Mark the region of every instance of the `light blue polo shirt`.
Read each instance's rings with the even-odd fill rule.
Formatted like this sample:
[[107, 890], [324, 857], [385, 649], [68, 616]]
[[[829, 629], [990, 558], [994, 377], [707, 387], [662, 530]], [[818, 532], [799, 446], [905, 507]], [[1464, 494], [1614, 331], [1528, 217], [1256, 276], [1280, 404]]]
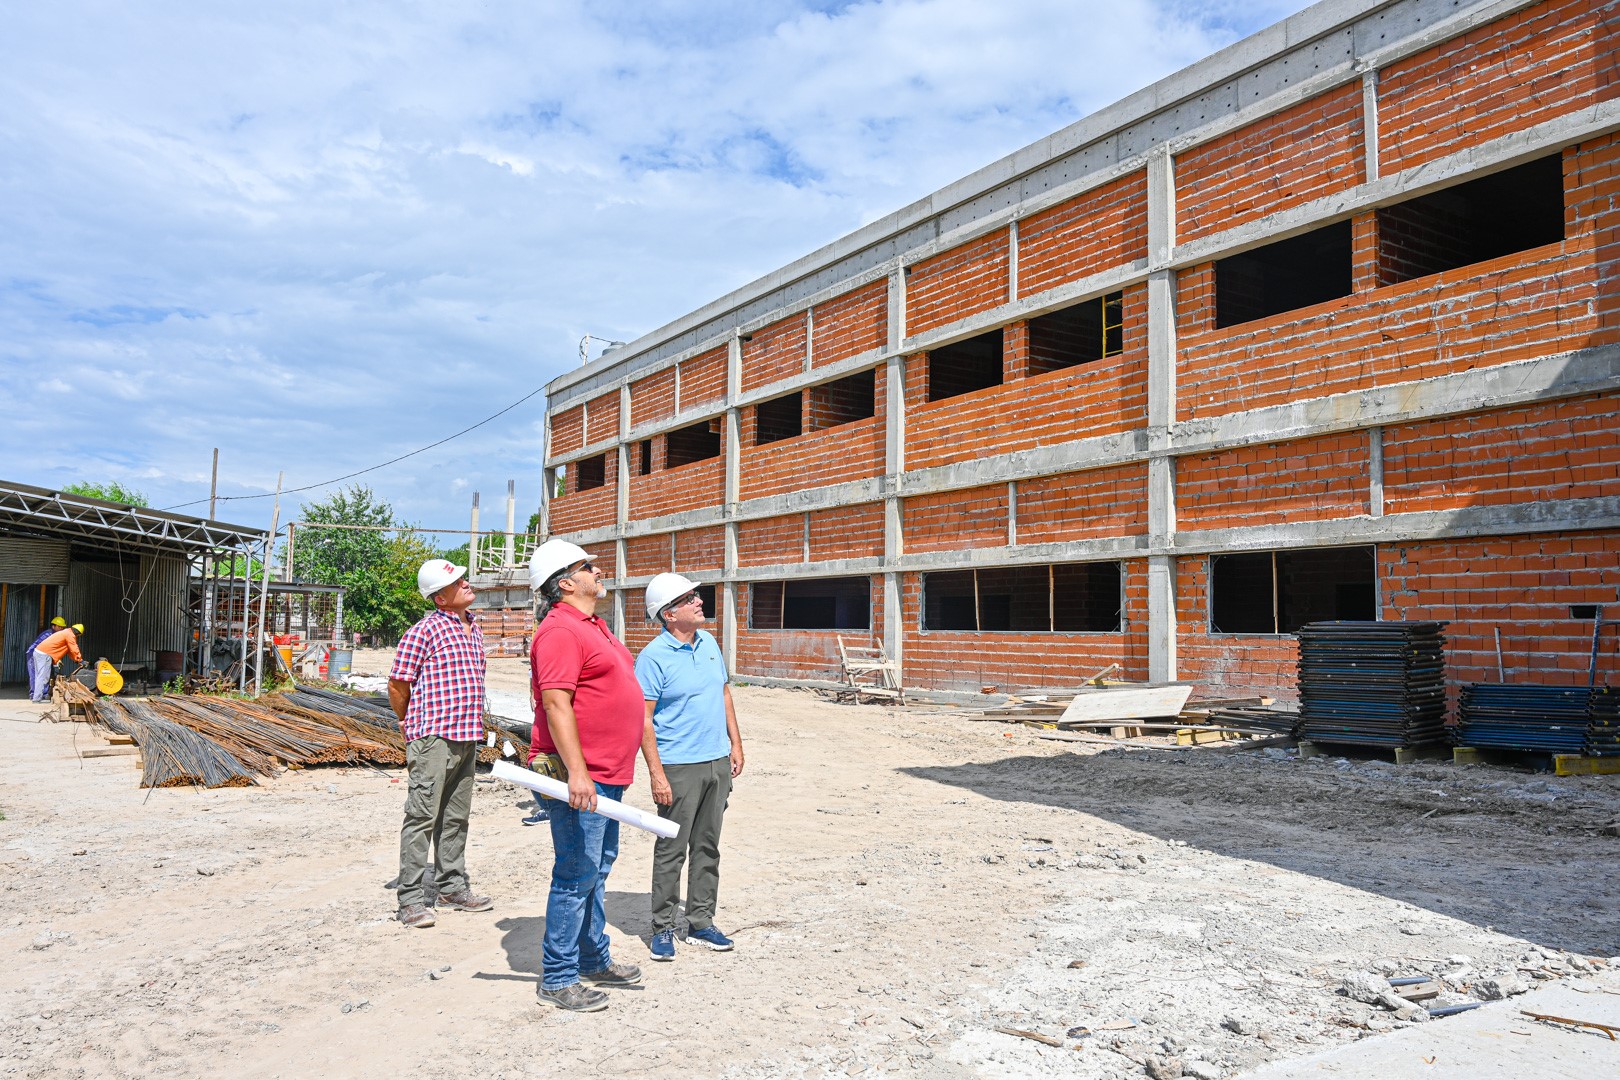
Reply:
[[727, 730], [723, 689], [729, 679], [717, 640], [707, 631], [697, 630], [692, 645], [684, 644], [666, 629], [640, 652], [634, 668], [645, 700], [655, 702], [653, 721], [660, 759], [666, 764], [686, 764], [706, 762], [730, 755], [730, 740]]

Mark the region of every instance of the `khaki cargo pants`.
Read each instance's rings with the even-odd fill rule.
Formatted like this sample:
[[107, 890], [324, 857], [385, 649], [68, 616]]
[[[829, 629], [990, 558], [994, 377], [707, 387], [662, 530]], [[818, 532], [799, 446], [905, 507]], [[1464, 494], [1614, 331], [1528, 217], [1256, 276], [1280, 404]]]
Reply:
[[400, 870], [397, 895], [399, 907], [431, 903], [424, 882], [431, 847], [433, 854], [435, 894], [461, 892], [470, 886], [464, 862], [479, 743], [475, 741], [451, 741], [438, 736], [425, 736], [406, 743], [408, 785], [400, 844]]

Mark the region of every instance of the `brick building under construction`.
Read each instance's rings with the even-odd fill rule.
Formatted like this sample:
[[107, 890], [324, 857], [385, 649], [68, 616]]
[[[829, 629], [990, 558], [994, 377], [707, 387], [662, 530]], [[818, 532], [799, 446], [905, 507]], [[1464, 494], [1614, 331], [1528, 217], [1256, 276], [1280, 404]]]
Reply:
[[[837, 635], [879, 645], [902, 664], [904, 685], [950, 689], [1072, 687], [1080, 675], [1119, 662], [1128, 678], [1291, 694], [1299, 624], [1329, 618], [1447, 619], [1451, 681], [1495, 679], [1497, 633], [1509, 676], [1585, 684], [1597, 618], [1620, 614], [1620, 5], [1592, 0], [1326, 0], [571, 373], [549, 385], [546, 492], [561, 469], [567, 489], [544, 507], [542, 528], [599, 552], [612, 575], [617, 626], [634, 649], [653, 635], [641, 614], [641, 586], [669, 568], [715, 584], [715, 629], [738, 675], [800, 681], [837, 677]], [[1613, 636], [1602, 639], [1599, 678], [1616, 672]]]

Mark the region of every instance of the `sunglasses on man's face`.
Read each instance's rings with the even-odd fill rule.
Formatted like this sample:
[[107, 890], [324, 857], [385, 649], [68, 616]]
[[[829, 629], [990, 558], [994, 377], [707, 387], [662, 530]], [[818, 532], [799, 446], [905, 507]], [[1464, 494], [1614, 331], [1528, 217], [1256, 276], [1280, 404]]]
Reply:
[[695, 592], [691, 592], [678, 598], [667, 605], [668, 609], [678, 608], [689, 604], [695, 601], [701, 602], [701, 598], [699, 594]]
[[594, 573], [595, 567], [592, 562], [587, 561], [570, 573], [575, 574], [582, 572]]

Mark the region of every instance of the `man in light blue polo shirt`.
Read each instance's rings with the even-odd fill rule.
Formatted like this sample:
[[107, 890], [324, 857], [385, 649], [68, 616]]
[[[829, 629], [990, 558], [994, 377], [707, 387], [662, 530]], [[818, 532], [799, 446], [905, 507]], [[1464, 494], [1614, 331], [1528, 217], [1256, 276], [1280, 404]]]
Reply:
[[653, 935], [650, 946], [651, 959], [670, 962], [675, 956], [676, 918], [682, 866], [689, 861], [686, 909], [688, 929], [684, 940], [720, 951], [731, 951], [734, 943], [714, 925], [718, 886], [719, 837], [733, 779], [743, 771], [744, 753], [724, 661], [714, 636], [701, 628], [707, 618], [696, 582], [668, 572], [651, 580], [645, 593], [648, 617], [664, 629], [639, 655], [635, 669], [647, 705], [642, 750], [649, 771], [653, 796], [660, 816], [680, 823], [680, 833], [673, 839], [660, 838], [655, 844], [651, 898]]

